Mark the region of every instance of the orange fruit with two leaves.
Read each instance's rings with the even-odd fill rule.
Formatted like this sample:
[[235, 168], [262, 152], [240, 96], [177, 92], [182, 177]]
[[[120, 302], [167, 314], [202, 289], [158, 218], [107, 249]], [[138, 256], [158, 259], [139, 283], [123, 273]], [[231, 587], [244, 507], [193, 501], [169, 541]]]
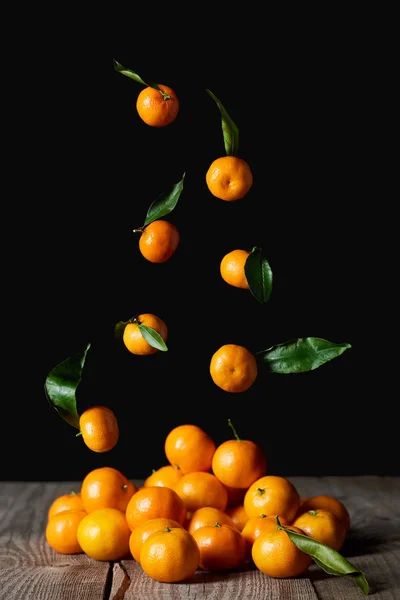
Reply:
[[199, 566], [200, 554], [198, 547], [192, 535], [186, 530], [180, 527], [166, 527], [162, 530], [153, 532], [144, 542], [140, 551], [140, 563], [143, 570], [148, 576], [157, 581], [162, 582], [171, 583], [183, 581], [190, 579]]
[[150, 519], [158, 518], [162, 517], [172, 519], [183, 526], [186, 521], [187, 510], [184, 502], [176, 492], [171, 488], [160, 486], [153, 486], [139, 489], [130, 499], [125, 512], [127, 521], [129, 526], [132, 531], [142, 523]]
[[239, 505], [226, 508], [226, 514], [230, 517], [232, 521], [234, 526], [240, 531], [242, 531], [244, 527], [248, 520], [248, 517], [243, 504], [239, 504]]
[[269, 516], [279, 515], [289, 523], [296, 517], [300, 502], [300, 497], [298, 492], [294, 485], [285, 477], [273, 475], [265, 475], [254, 482], [247, 490], [244, 499], [244, 505], [248, 518], [262, 514]]
[[169, 221], [162, 219], [157, 219], [146, 225], [133, 231], [140, 234], [139, 243], [139, 249], [143, 257], [150, 262], [155, 263], [164, 263], [170, 259], [177, 249], [180, 241], [180, 235], [176, 226]]
[[200, 508], [207, 507], [217, 508], [224, 512], [227, 506], [228, 494], [226, 488], [214, 474], [202, 471], [188, 473], [182, 476], [176, 485], [174, 489], [184, 503], [188, 511], [193, 512]]
[[87, 514], [83, 509], [66, 510], [53, 514], [48, 520], [45, 531], [45, 538], [50, 547], [58, 553], [63, 554], [79, 554], [83, 551], [79, 542], [77, 533], [80, 522]]
[[126, 347], [132, 354], [144, 356], [155, 354], [159, 349], [150, 344], [144, 337], [140, 327], [141, 326], [155, 330], [165, 343], [168, 336], [168, 328], [164, 321], [159, 317], [151, 313], [141, 313], [125, 325], [123, 333], [123, 341]]
[[[242, 531], [242, 534], [246, 541], [248, 555], [251, 556], [251, 550], [256, 538], [263, 533], [277, 530], [277, 522], [275, 516], [267, 516], [263, 513], [258, 516], [249, 517]], [[284, 526], [290, 525], [283, 517], [279, 517], [280, 524]]]
[[173, 489], [175, 485], [179, 480], [183, 474], [181, 470], [178, 465], [165, 465], [153, 471], [144, 481], [143, 487], [160, 486], [165, 487], [169, 487]]
[[130, 553], [129, 546], [129, 540], [131, 532], [128, 526], [124, 512], [115, 508], [100, 508], [88, 514], [80, 521], [77, 532], [78, 541], [84, 553], [88, 556], [96, 560], [103, 561], [113, 561], [128, 557]]
[[187, 527], [187, 529], [192, 535], [195, 530], [203, 526], [208, 525], [213, 525], [217, 522], [221, 524], [227, 524], [233, 526], [235, 526], [230, 516], [226, 512], [214, 507], [209, 506], [205, 506], [198, 509], [193, 512]]
[[[291, 578], [299, 576], [305, 573], [309, 568], [313, 560], [310, 555], [300, 550], [291, 540], [285, 531], [276, 527], [275, 530], [262, 533], [256, 538], [252, 546], [251, 554], [253, 562], [258, 569], [265, 574], [271, 577], [278, 578]], [[302, 530], [290, 524], [287, 528], [296, 533], [305, 535]]]
[[249, 191], [253, 184], [253, 174], [247, 161], [237, 156], [228, 155], [219, 157], [212, 162], [207, 171], [206, 176], [206, 183], [208, 188], [212, 195], [220, 199], [228, 202], [242, 199]]
[[79, 422], [80, 431], [84, 442], [89, 449], [95, 452], [101, 453], [110, 451], [117, 444], [119, 437], [119, 429], [117, 417], [111, 409], [105, 406], [97, 405], [87, 409], [80, 415]]
[[231, 525], [217, 523], [210, 525], [206, 525], [195, 530], [192, 534], [198, 546], [200, 553], [200, 561], [199, 565], [201, 569], [210, 572], [239, 569], [244, 566], [246, 557], [246, 544], [241, 532]]
[[75, 510], [84, 510], [80, 492], [71, 491], [67, 493], [59, 495], [58, 497], [54, 499], [50, 506], [48, 510], [48, 519], [49, 519], [56, 514], [64, 511]]
[[158, 89], [152, 86], [148, 86], [141, 90], [137, 98], [136, 107], [139, 117], [148, 125], [152, 127], [159, 128], [164, 127], [172, 123], [176, 118], [179, 112], [180, 105], [178, 97], [174, 90], [170, 87], [162, 84], [158, 84]]
[[163, 517], [160, 517], [147, 520], [141, 523], [131, 531], [129, 542], [130, 552], [135, 560], [140, 563], [140, 552], [143, 544], [149, 536], [156, 531], [161, 531], [166, 528], [164, 527], [175, 528], [183, 527], [175, 520]]
[[247, 490], [256, 480], [265, 475], [266, 471], [266, 457], [261, 447], [255, 441], [240, 439], [230, 419], [227, 424], [232, 428], [235, 438], [223, 442], [217, 447], [212, 460], [212, 471], [217, 478], [226, 486], [233, 488], [243, 488]]
[[349, 513], [345, 505], [338, 499], [330, 495], [318, 495], [304, 499], [299, 509], [298, 516], [303, 513], [312, 510], [318, 510], [322, 509], [328, 511], [333, 514], [343, 522], [347, 533], [350, 529], [351, 522]]
[[95, 510], [105, 508], [113, 508], [124, 512], [132, 495], [137, 491], [136, 485], [132, 482], [120, 471], [112, 467], [105, 466], [90, 471], [83, 479], [80, 492], [83, 506], [87, 513], [91, 513]]
[[165, 439], [164, 446], [165, 455], [169, 463], [174, 466], [178, 466], [183, 474], [200, 471], [210, 471], [213, 457], [216, 447], [214, 440], [199, 426], [192, 424], [183, 424], [177, 426], [170, 430]]
[[344, 543], [346, 536], [346, 529], [344, 523], [332, 513], [323, 509], [317, 509], [304, 512], [293, 521], [293, 525], [301, 529], [307, 535], [323, 543], [337, 551], [341, 549]]
[[240, 345], [230, 343], [222, 346], [213, 353], [210, 363], [210, 374], [212, 379], [216, 385], [227, 392], [236, 393], [244, 392], [249, 389], [254, 382], [258, 374], [257, 362], [255, 356], [246, 348]]
[[240, 249], [235, 249], [224, 255], [220, 263], [220, 275], [225, 282], [234, 287], [242, 289], [249, 289], [249, 285], [245, 273], [245, 264], [250, 252]]

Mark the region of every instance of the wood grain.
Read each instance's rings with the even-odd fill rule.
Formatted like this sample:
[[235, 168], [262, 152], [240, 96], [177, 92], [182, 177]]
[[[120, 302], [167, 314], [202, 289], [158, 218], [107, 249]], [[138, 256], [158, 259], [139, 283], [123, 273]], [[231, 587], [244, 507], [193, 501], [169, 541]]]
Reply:
[[[199, 570], [189, 581], [175, 584], [162, 584], [147, 577], [133, 558], [114, 563], [94, 561], [85, 555], [59, 555], [48, 546], [44, 536], [48, 507], [57, 496], [80, 487], [79, 482], [2, 482], [0, 486], [0, 600], [154, 600], [158, 599], [211, 600], [361, 600], [364, 596], [350, 578], [330, 576], [314, 564], [305, 576], [293, 579], [271, 579], [254, 568], [238, 573], [207, 573]], [[350, 513], [351, 529], [341, 553], [356, 567], [363, 570], [370, 586], [370, 597], [374, 600], [400, 600], [400, 478], [371, 476], [353, 477], [333, 477], [289, 477], [303, 497], [321, 494], [330, 494], [343, 501]], [[134, 480], [139, 487], [143, 482]]]

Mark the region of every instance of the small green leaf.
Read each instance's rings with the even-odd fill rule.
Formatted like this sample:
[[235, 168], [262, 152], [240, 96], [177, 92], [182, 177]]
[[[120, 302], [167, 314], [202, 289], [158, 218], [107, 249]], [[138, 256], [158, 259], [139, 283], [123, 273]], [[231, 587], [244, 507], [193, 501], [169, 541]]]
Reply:
[[273, 272], [268, 262], [262, 255], [262, 249], [254, 246], [246, 261], [244, 269], [246, 278], [251, 292], [256, 299], [261, 303], [266, 303], [270, 297], [272, 292]]
[[300, 534], [280, 525], [277, 526], [286, 532], [291, 540], [301, 551], [306, 553], [311, 556], [315, 563], [329, 574], [337, 576], [348, 576], [352, 578], [365, 595], [369, 595], [369, 585], [363, 572], [357, 569], [345, 558], [337, 551], [330, 547], [320, 542], [309, 536]]
[[138, 324], [138, 327], [142, 335], [147, 342], [149, 344], [155, 348], [162, 351], [167, 351], [168, 349], [163, 339], [156, 330], [148, 326]]
[[114, 330], [115, 336], [116, 338], [121, 339], [123, 338], [123, 334], [126, 326], [130, 321], [129, 319], [127, 322], [119, 321], [115, 326], [115, 332]]
[[349, 343], [339, 344], [333, 343], [321, 338], [308, 337], [306, 338], [299, 338], [270, 348], [256, 353], [256, 357], [259, 357], [267, 366], [271, 372], [283, 374], [304, 372], [313, 370], [338, 356], [351, 347]]
[[222, 127], [225, 150], [227, 156], [234, 156], [237, 154], [239, 147], [239, 132], [238, 128], [218, 98], [208, 89], [206, 89], [207, 93], [213, 98], [217, 105], [220, 111], [222, 120]]
[[50, 403], [65, 421], [79, 430], [79, 416], [76, 403], [76, 391], [81, 380], [86, 358], [90, 345], [89, 343], [84, 351], [63, 361], [50, 371], [45, 382], [45, 393]]
[[177, 183], [173, 185], [170, 191], [162, 194], [150, 205], [146, 217], [143, 227], [148, 225], [155, 220], [160, 218], [170, 213], [176, 206], [179, 198], [183, 189], [183, 184], [185, 176], [185, 172], [181, 180]]
[[131, 79], [135, 80], [135, 81], [144, 85], [147, 87], [152, 87], [156, 89], [161, 91], [157, 83], [148, 83], [143, 80], [137, 73], [131, 70], [126, 68], [113, 58], [113, 62], [115, 70], [120, 73]]

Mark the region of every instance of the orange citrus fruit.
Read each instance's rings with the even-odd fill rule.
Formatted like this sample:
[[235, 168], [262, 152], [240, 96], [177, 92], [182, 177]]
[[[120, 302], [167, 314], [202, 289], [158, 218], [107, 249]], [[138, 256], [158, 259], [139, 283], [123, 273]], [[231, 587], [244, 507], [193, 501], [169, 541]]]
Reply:
[[[248, 554], [251, 556], [251, 552], [252, 546], [256, 538], [261, 534], [267, 531], [276, 531], [277, 527], [276, 516], [267, 516], [263, 513], [258, 516], [250, 517], [247, 521], [242, 531], [242, 534], [246, 541]], [[279, 517], [280, 524], [284, 526], [289, 525], [283, 517]]]
[[249, 289], [249, 285], [246, 278], [244, 269], [246, 261], [250, 253], [247, 251], [240, 249], [235, 249], [224, 255], [220, 263], [220, 273], [223, 280], [231, 286], [243, 289]]
[[127, 523], [124, 512], [114, 508], [103, 508], [94, 511], [87, 515], [80, 521], [77, 532], [78, 541], [84, 552], [87, 556], [100, 561], [115, 561], [129, 556], [129, 540], [131, 532]]
[[294, 520], [293, 525], [300, 528], [307, 535], [327, 545], [337, 551], [341, 549], [344, 543], [346, 536], [346, 531], [344, 523], [333, 514], [326, 510], [322, 509], [316, 509], [304, 512]]
[[239, 504], [239, 505], [227, 508], [226, 513], [231, 519], [234, 526], [240, 531], [242, 531], [244, 527], [248, 520], [248, 517], [243, 504]]
[[48, 519], [60, 512], [71, 510], [83, 510], [83, 506], [80, 492], [71, 492], [60, 495], [56, 498], [51, 504], [48, 510]]
[[139, 249], [144, 258], [153, 263], [163, 263], [170, 259], [175, 252], [180, 242], [180, 235], [176, 226], [172, 223], [162, 219], [155, 220], [143, 228], [134, 231], [142, 232], [139, 239]]
[[233, 522], [230, 516], [225, 512], [217, 508], [209, 506], [205, 506], [196, 510], [193, 512], [189, 523], [186, 529], [192, 534], [200, 527], [207, 525], [214, 525], [217, 521], [221, 524], [228, 524], [234, 526]]
[[128, 524], [131, 530], [150, 519], [162, 517], [172, 519], [183, 526], [186, 521], [187, 510], [184, 502], [176, 492], [171, 488], [159, 486], [140, 488], [131, 498], [126, 508], [126, 516]]
[[225, 511], [227, 505], [228, 495], [226, 489], [214, 474], [202, 471], [188, 473], [182, 476], [175, 486], [174, 490], [184, 502], [187, 510], [193, 512], [202, 507], [213, 507]]
[[142, 89], [137, 98], [136, 106], [139, 117], [149, 126], [160, 128], [170, 124], [176, 119], [179, 111], [179, 100], [174, 90], [167, 85], [158, 84], [159, 89], [149, 86]]
[[119, 437], [119, 431], [118, 422], [114, 412], [109, 407], [97, 405], [87, 409], [80, 415], [79, 422], [80, 429], [82, 436], [84, 442], [89, 449], [95, 452], [101, 453], [109, 451], [117, 444]]
[[235, 439], [226, 440], [219, 445], [214, 453], [212, 461], [212, 471], [217, 478], [226, 486], [233, 488], [247, 488], [266, 473], [266, 457], [262, 449], [258, 444], [251, 440], [241, 440], [231, 424], [235, 435]]
[[140, 551], [140, 563], [143, 570], [148, 576], [157, 581], [170, 583], [188, 580], [199, 567], [200, 555], [198, 547], [191, 534], [183, 528], [173, 528], [167, 527], [161, 531], [155, 531], [145, 540]]
[[52, 549], [61, 554], [75, 554], [82, 553], [82, 549], [77, 536], [78, 526], [87, 513], [83, 510], [68, 510], [56, 513], [48, 520], [45, 532], [45, 538]]
[[129, 545], [132, 556], [136, 561], [140, 563], [140, 552], [144, 541], [148, 538], [151, 533], [165, 529], [165, 527], [173, 528], [182, 527], [182, 525], [175, 521], [175, 520], [163, 517], [150, 519], [141, 523], [133, 529], [130, 535]]
[[[290, 539], [288, 535], [284, 530], [280, 530], [276, 528], [274, 531], [267, 531], [259, 535], [255, 540], [252, 546], [252, 558], [255, 565], [259, 570], [270, 577], [279, 578], [287, 578], [296, 577], [306, 572], [312, 563], [312, 558], [308, 554], [301, 551]], [[302, 530], [291, 525], [286, 527], [296, 533], [305, 535]]]
[[293, 484], [286, 478], [280, 476], [270, 475], [265, 475], [253, 483], [248, 489], [244, 498], [244, 505], [248, 518], [262, 514], [269, 516], [279, 515], [289, 523], [291, 523], [297, 514], [299, 506], [300, 498], [298, 492]]
[[203, 429], [196, 425], [190, 424], [183, 424], [175, 427], [166, 435], [164, 446], [166, 458], [171, 465], [178, 466], [183, 474], [198, 471], [211, 471], [212, 458], [216, 448], [216, 444], [213, 440]]
[[121, 472], [115, 468], [106, 466], [95, 469], [89, 472], [82, 481], [81, 488], [81, 495], [83, 507], [88, 513], [101, 508], [114, 508], [124, 512], [131, 497], [137, 490], [136, 485], [132, 482]]
[[317, 495], [306, 499], [301, 504], [298, 515], [310, 510], [316, 510], [321, 509], [329, 511], [342, 521], [347, 533], [350, 528], [350, 515], [345, 505], [338, 499], [330, 495]]
[[124, 329], [123, 336], [123, 341], [126, 347], [132, 354], [139, 355], [151, 355], [157, 352], [159, 350], [147, 342], [143, 336], [138, 326], [141, 325], [149, 327], [155, 330], [166, 343], [168, 334], [168, 330], [164, 321], [157, 316], [151, 313], [144, 313], [139, 315], [131, 322], [127, 323]]
[[241, 345], [233, 344], [225, 344], [218, 349], [212, 356], [210, 364], [210, 374], [215, 384], [219, 387], [228, 392], [236, 393], [246, 391], [254, 382], [258, 373], [256, 358], [250, 351]]
[[178, 465], [165, 465], [155, 470], [146, 478], [142, 487], [161, 486], [169, 487], [173, 489], [175, 485], [182, 476], [183, 474], [181, 470]]
[[211, 164], [206, 174], [206, 183], [208, 188], [212, 195], [225, 201], [233, 201], [243, 198], [249, 191], [253, 184], [253, 176], [249, 164], [244, 159], [233, 156], [223, 156], [214, 160]]
[[246, 544], [241, 532], [231, 525], [215, 523], [214, 525], [205, 525], [195, 530], [192, 535], [198, 546], [200, 553], [200, 561], [199, 566], [204, 570], [210, 572], [237, 569], [244, 566], [246, 555]]

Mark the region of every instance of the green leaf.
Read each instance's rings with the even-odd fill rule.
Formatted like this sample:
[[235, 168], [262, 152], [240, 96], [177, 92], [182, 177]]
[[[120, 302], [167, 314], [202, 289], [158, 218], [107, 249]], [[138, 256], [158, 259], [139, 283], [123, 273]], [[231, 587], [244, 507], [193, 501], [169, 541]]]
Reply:
[[114, 329], [115, 336], [116, 338], [121, 339], [123, 338], [123, 334], [126, 326], [129, 322], [132, 322], [129, 320], [125, 322], [121, 321], [119, 321], [115, 326], [115, 331]]
[[162, 194], [151, 204], [148, 210], [143, 227], [160, 218], [170, 213], [176, 206], [179, 198], [183, 189], [183, 184], [185, 173], [184, 173], [181, 180], [177, 183], [173, 185], [170, 191]]
[[262, 248], [254, 247], [246, 260], [244, 268], [246, 278], [251, 292], [256, 299], [261, 303], [266, 303], [269, 299], [271, 295], [273, 278], [272, 270], [267, 260], [262, 257]]
[[168, 349], [163, 339], [156, 330], [148, 326], [137, 324], [140, 331], [147, 343], [161, 351], [167, 351]]
[[321, 338], [308, 337], [306, 338], [299, 338], [270, 348], [256, 353], [256, 357], [261, 359], [267, 366], [271, 372], [283, 374], [304, 372], [313, 370], [338, 356], [351, 347], [349, 343], [339, 344], [333, 343]]
[[157, 83], [148, 83], [143, 80], [137, 73], [132, 70], [126, 68], [113, 58], [113, 62], [115, 70], [120, 73], [131, 79], [135, 80], [135, 81], [144, 85], [147, 87], [152, 87], [156, 89], [161, 91]]
[[136, 81], [137, 82], [142, 84], [148, 87], [149, 83], [148, 85], [138, 74], [131, 70], [126, 68], [119, 63], [119, 62], [114, 59], [113, 62], [115, 70], [120, 73]]
[[337, 576], [348, 576], [352, 578], [365, 595], [369, 595], [369, 585], [363, 572], [357, 569], [345, 558], [337, 551], [330, 547], [318, 541], [311, 537], [297, 533], [279, 524], [279, 528], [285, 531], [291, 540], [299, 549], [312, 557], [315, 563], [329, 574]]
[[224, 143], [226, 155], [230, 156], [234, 156], [237, 154], [239, 147], [239, 132], [238, 128], [218, 98], [208, 89], [206, 89], [207, 93], [213, 98], [217, 105], [220, 111], [222, 119], [222, 127]]
[[71, 425], [79, 429], [79, 416], [76, 403], [76, 391], [81, 380], [84, 367], [90, 345], [89, 343], [84, 351], [63, 361], [50, 371], [45, 382], [45, 393], [50, 403], [65, 421]]

